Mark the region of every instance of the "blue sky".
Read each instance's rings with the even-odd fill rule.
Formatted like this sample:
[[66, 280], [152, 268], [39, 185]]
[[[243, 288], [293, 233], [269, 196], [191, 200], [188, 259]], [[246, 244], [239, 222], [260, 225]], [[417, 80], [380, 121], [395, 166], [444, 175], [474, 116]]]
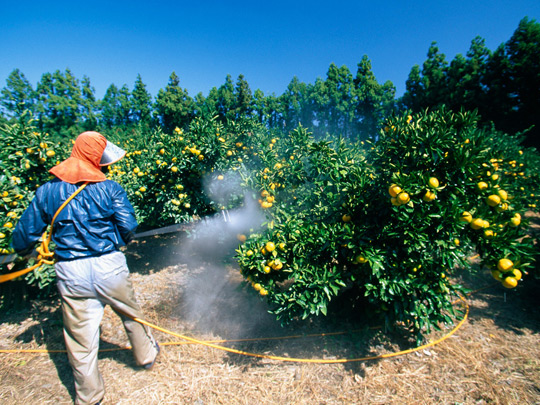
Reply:
[[458, 53], [465, 54], [476, 35], [484, 38], [489, 49], [494, 50], [509, 39], [524, 16], [540, 22], [540, 0], [484, 0], [392, 1], [252, 1], [85, 1], [26, 1], [20, 2], [0, 0], [0, 88], [5, 87], [8, 75], [16, 68], [20, 69], [34, 87], [44, 73], [68, 69], [79, 79], [88, 75], [99, 99], [111, 84], [119, 86], [126, 84], [131, 90], [139, 73], [152, 96], [167, 85], [170, 74], [174, 71], [180, 78], [180, 84], [193, 97], [200, 92], [206, 96], [211, 88], [221, 86], [229, 73], [235, 82], [240, 73], [244, 75], [252, 91], [259, 89], [266, 94], [281, 95], [295, 75], [304, 83], [314, 83], [317, 77], [325, 78], [329, 65], [347, 66], [354, 75], [363, 55], [368, 55], [378, 82], [393, 81], [399, 97], [405, 89], [405, 82], [413, 65], [424, 63], [430, 43], [435, 40], [449, 62]]

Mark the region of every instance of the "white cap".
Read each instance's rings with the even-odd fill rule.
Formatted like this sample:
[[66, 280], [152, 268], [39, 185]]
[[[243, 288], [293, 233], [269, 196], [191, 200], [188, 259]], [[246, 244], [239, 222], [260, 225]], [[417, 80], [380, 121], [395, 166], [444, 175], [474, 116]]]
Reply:
[[107, 140], [106, 147], [102, 155], [99, 166], [107, 166], [115, 163], [121, 159], [126, 155], [126, 151], [111, 142]]

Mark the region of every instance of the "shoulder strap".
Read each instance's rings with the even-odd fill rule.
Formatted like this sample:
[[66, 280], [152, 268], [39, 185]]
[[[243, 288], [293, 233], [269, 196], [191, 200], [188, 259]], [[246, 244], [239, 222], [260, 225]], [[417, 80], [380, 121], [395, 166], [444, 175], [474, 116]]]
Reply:
[[36, 249], [39, 254], [37, 263], [25, 269], [14, 272], [8, 274], [0, 275], [0, 283], [8, 281], [21, 276], [35, 269], [37, 269], [44, 264], [53, 264], [54, 262], [52, 259], [53, 253], [48, 248], [52, 235], [52, 230], [55, 220], [58, 215], [73, 198], [85, 188], [88, 182], [85, 182], [58, 208], [52, 219], [50, 227], [50, 232], [45, 231], [41, 239], [41, 244]]

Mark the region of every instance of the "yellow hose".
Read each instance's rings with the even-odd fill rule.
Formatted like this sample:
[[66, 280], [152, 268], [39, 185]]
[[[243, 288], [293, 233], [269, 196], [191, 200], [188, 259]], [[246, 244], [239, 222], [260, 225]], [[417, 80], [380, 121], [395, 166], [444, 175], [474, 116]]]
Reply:
[[[465, 322], [468, 317], [469, 307], [465, 299], [461, 296], [453, 304], [461, 300], [465, 307], [465, 314], [459, 323], [448, 333], [439, 339], [411, 349], [374, 356], [346, 359], [314, 359], [296, 358], [270, 355], [248, 352], [227, 347], [208, 341], [203, 341], [180, 334], [155, 325], [139, 318], [130, 317], [135, 321], [159, 331], [187, 341], [188, 342], [171, 342], [162, 344], [162, 346], [175, 344], [190, 343], [203, 345], [212, 348], [232, 353], [241, 355], [281, 361], [308, 363], [332, 364], [373, 360], [394, 357], [426, 349], [442, 342], [454, 334]], [[13, 349], [3, 349], [0, 353], [56, 353], [65, 352], [65, 350], [56, 350], [34, 349], [23, 350]], [[346, 333], [344, 332], [338, 332], [336, 333], [320, 334], [316, 336], [325, 336]], [[99, 351], [111, 351], [119, 349], [103, 349]], [[267, 339], [244, 339], [247, 340], [269, 340]], [[221, 343], [227, 341], [216, 341]], [[282, 339], [292, 337], [282, 337]], [[278, 338], [269, 338], [272, 339], [280, 339]]]

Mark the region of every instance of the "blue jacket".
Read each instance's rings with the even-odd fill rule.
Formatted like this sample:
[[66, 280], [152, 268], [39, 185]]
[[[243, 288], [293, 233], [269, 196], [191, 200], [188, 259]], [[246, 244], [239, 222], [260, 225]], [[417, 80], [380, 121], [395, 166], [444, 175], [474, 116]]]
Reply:
[[[68, 203], [55, 219], [52, 239], [56, 246], [54, 251], [58, 260], [70, 260], [92, 256], [98, 256], [115, 251], [131, 240], [137, 226], [134, 210], [127, 197], [125, 190], [116, 182], [109, 180], [88, 184], [77, 196]], [[12, 246], [18, 253], [27, 251], [37, 243], [58, 209], [66, 199], [78, 189], [79, 185], [71, 184], [58, 179], [54, 179], [39, 187], [30, 205], [22, 215], [12, 235]]]

